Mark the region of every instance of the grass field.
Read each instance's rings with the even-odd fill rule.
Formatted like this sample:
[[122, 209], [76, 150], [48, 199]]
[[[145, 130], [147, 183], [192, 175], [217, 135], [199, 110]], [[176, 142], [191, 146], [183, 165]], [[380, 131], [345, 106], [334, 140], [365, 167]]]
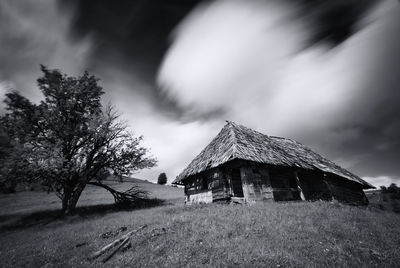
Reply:
[[[101, 258], [94, 261], [87, 259], [93, 252], [130, 230], [146, 224], [147, 228], [131, 238], [132, 247], [116, 255], [104, 265], [108, 267], [122, 267], [126, 266], [143, 267], [227, 267], [360, 267], [397, 267], [400, 262], [400, 215], [372, 208], [362, 208], [326, 202], [316, 202], [264, 203], [253, 205], [238, 205], [218, 204], [187, 206], [181, 204], [183, 194], [181, 189], [171, 187], [148, 184], [155, 197], [163, 196], [170, 201], [161, 206], [129, 211], [114, 211], [107, 213], [99, 213], [85, 214], [33, 224], [12, 229], [2, 229], [0, 235], [1, 250], [0, 259], [2, 267], [57, 267], [74, 266], [95, 267], [102, 265]], [[0, 200], [2, 210], [9, 211], [1, 215], [24, 215], [23, 201], [7, 204], [16, 210], [14, 214], [10, 214], [12, 208], [5, 208], [3, 196]], [[104, 199], [92, 196], [98, 190], [88, 189], [85, 201], [95, 205]], [[37, 200], [34, 205], [36, 209], [46, 207], [44, 203]], [[104, 233], [115, 234], [115, 237], [101, 238]], [[127, 227], [127, 231], [122, 231], [121, 227]]]
[[[14, 194], [0, 195], [0, 216], [28, 213], [49, 210], [56, 210], [61, 208], [61, 200], [53, 193], [48, 193], [41, 191], [25, 191]], [[138, 186], [142, 189], [149, 192], [149, 197], [162, 199], [171, 202], [183, 202], [184, 198], [183, 189], [169, 186], [164, 186], [133, 178], [130, 178], [121, 183], [115, 180], [110, 180], [105, 183], [115, 189], [121, 191], [127, 190], [134, 185]], [[114, 202], [113, 196], [103, 188], [91, 185], [87, 185], [78, 202], [78, 207], [87, 206], [102, 205], [113, 204]]]

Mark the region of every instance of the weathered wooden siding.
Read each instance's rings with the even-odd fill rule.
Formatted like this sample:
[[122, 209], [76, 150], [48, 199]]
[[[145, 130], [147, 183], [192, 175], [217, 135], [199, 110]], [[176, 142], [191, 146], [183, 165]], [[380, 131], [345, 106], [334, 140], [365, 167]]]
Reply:
[[332, 194], [333, 198], [341, 202], [352, 204], [361, 205], [368, 205], [368, 200], [365, 195], [361, 187], [357, 184], [346, 180], [337, 176], [333, 175], [328, 175], [325, 179]]
[[228, 197], [228, 198], [233, 197], [237, 197], [242, 198], [243, 196], [243, 192], [242, 181], [240, 173], [240, 167], [243, 161], [239, 160], [233, 160], [223, 165], [220, 169], [225, 181], [226, 193]]
[[273, 189], [273, 195], [275, 201], [282, 201], [301, 200], [300, 194], [295, 175], [294, 171], [290, 169], [277, 169], [271, 168], [269, 171], [270, 175], [271, 185]]
[[207, 181], [204, 180], [207, 179], [202, 177], [204, 176], [194, 176], [188, 180], [185, 186], [185, 193], [186, 195], [190, 195], [200, 193], [205, 191], [208, 190], [208, 186]]
[[242, 182], [244, 197], [246, 201], [251, 202], [259, 201], [264, 200], [273, 200], [273, 193], [268, 172], [267, 168], [259, 166], [255, 166], [249, 165], [250, 166], [245, 166], [240, 169], [241, 173]]
[[229, 187], [227, 184], [226, 178], [219, 168], [214, 168], [198, 174], [188, 179], [185, 185], [185, 191], [186, 201], [188, 204], [197, 203], [207, 203], [218, 200], [229, 198]]
[[213, 202], [213, 196], [212, 191], [207, 191], [203, 192], [189, 195], [186, 196], [186, 204], [194, 204], [209, 203]]
[[306, 200], [312, 200], [310, 201], [319, 200], [332, 200], [332, 195], [327, 184], [324, 180], [324, 174], [320, 172], [306, 171], [301, 171], [297, 173], [300, 182], [300, 186]]
[[208, 203], [223, 200], [243, 200], [240, 202], [254, 202], [266, 200], [284, 201], [297, 200], [330, 200], [335, 199], [341, 202], [357, 204], [367, 204], [368, 201], [359, 184], [352, 182], [340, 177], [330, 174], [327, 175], [319, 172], [290, 168], [286, 168], [266, 165], [244, 160], [233, 160], [221, 166], [200, 173], [187, 179], [185, 183], [185, 192], [187, 203]]
[[212, 188], [211, 186], [212, 192], [212, 197], [213, 201], [222, 200], [229, 198], [229, 188], [228, 183], [226, 179], [226, 177], [220, 169], [216, 169], [215, 171], [210, 174], [210, 176], [212, 179]]

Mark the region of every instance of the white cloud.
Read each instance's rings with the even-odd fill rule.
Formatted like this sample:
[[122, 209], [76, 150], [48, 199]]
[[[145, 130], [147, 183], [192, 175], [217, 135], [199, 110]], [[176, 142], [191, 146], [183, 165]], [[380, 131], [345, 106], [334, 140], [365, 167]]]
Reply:
[[315, 47], [299, 52], [307, 35], [306, 25], [301, 25], [301, 21], [290, 22], [290, 8], [271, 2], [267, 4], [257, 1], [216, 1], [209, 4], [200, 6], [181, 23], [174, 33], [174, 41], [160, 68], [158, 81], [167, 93], [177, 98], [182, 105], [204, 112], [211, 109], [224, 108], [232, 119], [274, 134], [282, 135], [306, 133], [327, 128], [333, 124], [363, 91], [361, 82], [365, 81], [374, 64], [373, 58], [364, 56], [374, 51], [375, 47], [370, 44], [371, 37], [380, 31], [379, 27], [370, 27], [354, 36], [335, 49], [327, 50], [322, 47]]
[[243, 105], [236, 100], [245, 99], [247, 103], [268, 97], [268, 94], [263, 94], [265, 88], [274, 89], [281, 67], [285, 66], [287, 60], [300, 46], [301, 36], [299, 27], [293, 24], [286, 23], [290, 14], [282, 7], [277, 4], [265, 4], [261, 2], [227, 1], [217, 1], [210, 4], [204, 4], [195, 9], [174, 32], [174, 41], [163, 62], [159, 72], [158, 81], [168, 94], [177, 96], [183, 106], [189, 107], [193, 104], [200, 112], [204, 112], [227, 105]]
[[[393, 6], [393, 2], [387, 0], [373, 12], [367, 21], [369, 25], [332, 50], [317, 45], [302, 51], [304, 39], [307, 35], [307, 26], [299, 21], [288, 20], [291, 9], [277, 4], [274, 0], [268, 4], [258, 1], [215, 1], [196, 8], [179, 26], [174, 33], [173, 42], [159, 70], [158, 81], [165, 91], [176, 98], [182, 105], [202, 113], [217, 108], [223, 108], [227, 113], [227, 119], [233, 120], [268, 134], [295, 138], [322, 153], [329, 147], [325, 144], [343, 143], [343, 138], [350, 142], [356, 141], [362, 133], [349, 129], [339, 132], [331, 132], [334, 127], [357, 123], [366, 118], [359, 118], [352, 111], [360, 96], [372, 93], [365, 90], [365, 82], [374, 70], [376, 58], [375, 54], [382, 30], [387, 27], [388, 20], [398, 15], [398, 5]], [[362, 160], [359, 156], [350, 156], [336, 155], [341, 164], [348, 167]], [[368, 106], [363, 115], [373, 110]]]
[[[112, 78], [100, 82], [106, 91], [105, 104], [109, 101], [113, 104], [121, 115], [121, 120], [126, 120], [132, 132], [137, 136], [144, 135], [143, 145], [150, 150], [150, 154], [154, 156], [158, 159], [158, 163], [157, 167], [140, 171], [132, 176], [151, 181], [156, 182], [159, 174], [165, 172], [168, 178], [168, 183], [172, 182], [175, 178], [189, 163], [210, 141], [219, 131], [221, 127], [221, 122], [213, 121], [196, 121], [184, 123], [173, 120], [159, 113], [155, 113], [154, 107], [141, 92], [146, 89], [147, 85], [142, 83], [133, 76], [117, 72], [112, 72]], [[130, 90], [131, 87], [138, 88], [142, 88], [142, 90], [134, 91]]]
[[400, 177], [384, 176], [378, 176], [374, 177], [363, 177], [362, 179], [368, 182], [374, 186], [378, 188], [381, 186], [388, 186], [392, 183], [394, 183], [398, 186], [400, 186]]
[[[364, 94], [362, 82], [374, 67], [374, 57], [370, 56], [379, 45], [370, 41], [383, 29], [387, 9], [381, 8], [371, 14], [371, 25], [334, 50], [328, 51], [320, 46], [301, 51], [308, 28], [299, 21], [290, 21], [292, 9], [276, 1], [256, 1], [222, 0], [200, 5], [178, 26], [173, 35], [173, 42], [163, 61], [158, 74], [158, 81], [166, 93], [177, 98], [179, 104], [195, 112], [206, 113], [217, 108], [222, 108], [227, 111], [227, 119], [233, 120], [268, 134], [286, 136], [298, 139], [315, 148], [323, 148], [324, 143], [330, 141], [340, 143], [342, 139], [357, 140], [360, 134], [355, 130], [347, 130], [339, 135], [327, 132], [330, 127], [340, 121], [355, 120], [347, 108], [358, 96]], [[31, 99], [37, 99], [39, 94], [35, 82], [40, 73], [38, 64], [42, 63], [72, 75], [81, 74], [93, 44], [90, 38], [79, 41], [69, 39], [70, 14], [59, 9], [55, 2], [44, 1], [8, 1], [0, 1], [0, 22], [2, 53], [14, 55], [11, 63], [16, 66], [9, 79]], [[141, 172], [137, 176], [155, 181], [159, 173], [166, 172], [170, 182], [202, 150], [223, 125], [222, 119], [181, 123], [155, 113], [145, 96], [131, 88], [149, 86], [135, 80], [129, 79], [99, 65], [98, 70], [104, 72], [108, 81], [103, 81], [108, 97], [128, 121], [137, 134], [144, 134], [145, 144], [159, 160], [159, 167]], [[12, 40], [24, 45], [13, 49]], [[0, 86], [0, 93], [5, 90], [4, 81]], [[398, 15], [393, 8], [391, 15]], [[319, 134], [319, 139], [315, 140], [315, 133]], [[347, 156], [342, 162], [349, 162]]]
[[166, 172], [168, 177], [168, 182], [172, 182], [175, 178], [205, 146], [209, 143], [211, 138], [219, 132], [219, 125], [210, 124], [206, 124], [198, 122], [194, 122], [183, 124], [175, 122], [166, 122], [148, 119], [146, 123], [140, 124], [140, 129], [145, 139], [144, 145], [148, 146], [154, 154], [159, 160], [158, 166], [154, 168], [140, 172], [140, 177], [155, 181], [161, 172]]

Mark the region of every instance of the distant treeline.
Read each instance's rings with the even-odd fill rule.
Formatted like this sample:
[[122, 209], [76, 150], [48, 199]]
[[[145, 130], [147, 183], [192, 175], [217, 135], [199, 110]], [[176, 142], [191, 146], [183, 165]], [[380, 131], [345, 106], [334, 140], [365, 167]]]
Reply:
[[400, 199], [400, 187], [399, 187], [394, 183], [393, 183], [388, 187], [382, 186], [380, 187], [383, 194], [391, 194], [393, 199]]

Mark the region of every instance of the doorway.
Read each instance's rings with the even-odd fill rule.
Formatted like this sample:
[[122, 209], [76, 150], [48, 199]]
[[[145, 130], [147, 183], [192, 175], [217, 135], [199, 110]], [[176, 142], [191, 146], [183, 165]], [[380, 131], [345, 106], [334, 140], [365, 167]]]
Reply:
[[232, 181], [233, 195], [236, 197], [244, 197], [243, 190], [243, 188], [241, 178], [240, 169], [233, 169], [232, 172]]

